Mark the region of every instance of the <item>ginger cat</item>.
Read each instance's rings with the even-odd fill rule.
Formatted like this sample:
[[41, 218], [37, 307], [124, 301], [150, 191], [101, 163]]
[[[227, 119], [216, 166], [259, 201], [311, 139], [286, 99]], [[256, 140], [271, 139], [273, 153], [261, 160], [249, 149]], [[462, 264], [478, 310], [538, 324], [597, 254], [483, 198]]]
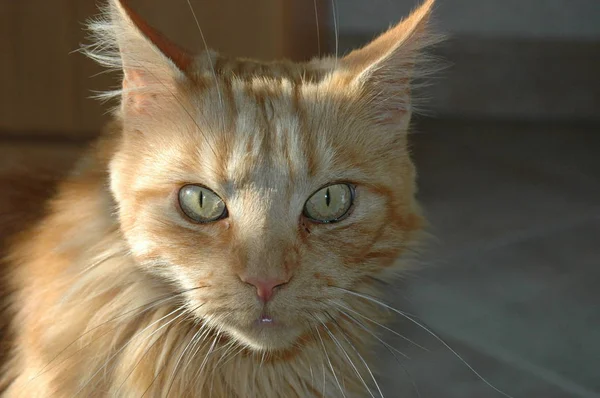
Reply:
[[105, 66], [123, 70], [123, 89], [106, 95], [121, 99], [106, 132], [59, 185], [44, 214], [13, 239], [5, 266], [9, 289], [10, 338], [0, 385], [6, 397], [224, 397], [377, 397], [379, 388], [370, 353], [378, 337], [375, 322], [385, 321], [374, 280], [392, 278], [406, 267], [403, 257], [418, 240], [423, 223], [415, 197], [415, 171], [406, 144], [411, 112], [411, 80], [427, 73], [420, 63], [422, 50], [436, 40], [427, 27], [434, 0], [427, 0], [407, 18], [364, 47], [338, 59], [330, 57], [297, 64], [285, 61], [269, 63], [228, 58], [209, 50], [190, 55], [160, 35], [121, 0], [110, 0], [102, 17], [91, 24], [97, 42], [87, 48], [88, 54]]

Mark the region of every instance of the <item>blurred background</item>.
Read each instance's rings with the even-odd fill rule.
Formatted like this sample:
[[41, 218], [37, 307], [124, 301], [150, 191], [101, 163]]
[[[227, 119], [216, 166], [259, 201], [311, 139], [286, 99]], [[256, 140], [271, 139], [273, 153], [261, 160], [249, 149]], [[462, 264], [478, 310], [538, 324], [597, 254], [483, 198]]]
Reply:
[[[448, 342], [472, 366], [493, 385], [515, 398], [600, 397], [600, 0], [438, 0], [433, 26], [450, 37], [431, 51], [449, 66], [418, 93], [424, 104], [424, 113], [415, 117], [412, 141], [414, 158], [420, 173], [420, 195], [430, 221], [432, 238], [418, 262], [420, 266], [402, 285], [388, 287], [388, 302], [411, 313]], [[84, 40], [83, 21], [96, 13], [96, 0], [0, 0], [0, 171], [7, 174], [33, 166], [68, 168], [86, 144], [100, 132], [109, 108], [89, 98], [93, 91], [115, 87], [119, 82], [81, 55], [73, 52]], [[364, 43], [408, 13], [418, 2], [414, 0], [255, 0], [192, 0], [209, 46], [226, 54], [270, 59], [284, 57], [303, 60], [322, 53], [345, 52]], [[454, 354], [421, 328], [406, 320], [394, 327], [429, 350], [419, 349], [391, 335], [385, 338], [412, 358], [398, 364], [388, 352], [381, 351], [381, 380], [387, 397], [482, 398], [502, 396], [468, 369]], [[203, 45], [185, 0], [130, 0], [132, 6], [175, 41], [191, 49], [201, 49]], [[10, 184], [0, 187], [0, 205], [10, 199]]]

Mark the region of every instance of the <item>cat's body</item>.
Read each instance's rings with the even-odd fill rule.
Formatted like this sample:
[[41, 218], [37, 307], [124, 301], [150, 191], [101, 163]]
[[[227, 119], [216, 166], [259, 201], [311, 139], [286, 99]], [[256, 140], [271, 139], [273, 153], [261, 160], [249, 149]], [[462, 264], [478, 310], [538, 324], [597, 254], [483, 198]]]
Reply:
[[[415, 241], [423, 223], [415, 199], [414, 169], [408, 155], [406, 133], [410, 117], [409, 80], [419, 50], [429, 43], [423, 28], [433, 2], [428, 1], [414, 15], [367, 47], [339, 60], [325, 59], [299, 65], [288, 63], [265, 64], [225, 59], [209, 51], [193, 59], [161, 38], [120, 2], [112, 0], [108, 20], [96, 27], [102, 38], [118, 46], [121, 54], [92, 53], [102, 62], [114, 66], [117, 61], [125, 71], [121, 108], [106, 133], [58, 186], [58, 192], [46, 207], [46, 216], [15, 238], [5, 266], [10, 289], [11, 349], [1, 379], [7, 397], [142, 397], [342, 397], [368, 396], [367, 389], [378, 389], [368, 369], [375, 330], [363, 316], [382, 321], [370, 296], [378, 295], [373, 280], [402, 269], [400, 258]], [[227, 210], [209, 222], [189, 222], [180, 189], [191, 184], [206, 190]], [[313, 219], [306, 203], [323, 187], [327, 188], [325, 212], [330, 208], [330, 190], [348, 190], [338, 200], [350, 201], [345, 213], [325, 223]]]

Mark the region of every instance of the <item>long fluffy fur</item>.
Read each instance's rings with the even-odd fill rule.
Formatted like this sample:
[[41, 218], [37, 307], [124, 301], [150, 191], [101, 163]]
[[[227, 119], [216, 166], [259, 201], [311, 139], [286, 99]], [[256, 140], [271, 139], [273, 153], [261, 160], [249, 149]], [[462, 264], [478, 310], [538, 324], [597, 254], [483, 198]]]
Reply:
[[[124, 70], [124, 89], [105, 94], [106, 98], [118, 96], [122, 103], [103, 138], [86, 154], [49, 203], [47, 215], [17, 238], [7, 260], [11, 298], [13, 345], [2, 375], [7, 397], [135, 396], [294, 397], [358, 397], [379, 388], [369, 366], [371, 345], [378, 341], [369, 321], [381, 322], [386, 318], [369, 297], [379, 294], [374, 280], [405, 270], [405, 258], [412, 250], [423, 226], [415, 194], [415, 171], [408, 154], [407, 132], [411, 109], [409, 80], [424, 73], [416, 64], [422, 49], [434, 41], [425, 26], [434, 1], [429, 0], [414, 14], [372, 44], [339, 60], [325, 59], [297, 65], [284, 61], [267, 64], [204, 53], [184, 63], [176, 47], [148, 39], [157, 35], [117, 0], [112, 0], [91, 26], [95, 42], [84, 51], [107, 68]], [[350, 218], [337, 224], [313, 224], [290, 211], [301, 208], [308, 197], [323, 184], [348, 180], [357, 186], [357, 198]], [[232, 218], [204, 226], [188, 222], [176, 208], [173, 194], [183, 184], [192, 182], [209, 186], [225, 198]], [[240, 280], [246, 274], [286, 275], [289, 281], [265, 307], [256, 300], [254, 289]], [[259, 330], [251, 326], [266, 310], [285, 327]]]

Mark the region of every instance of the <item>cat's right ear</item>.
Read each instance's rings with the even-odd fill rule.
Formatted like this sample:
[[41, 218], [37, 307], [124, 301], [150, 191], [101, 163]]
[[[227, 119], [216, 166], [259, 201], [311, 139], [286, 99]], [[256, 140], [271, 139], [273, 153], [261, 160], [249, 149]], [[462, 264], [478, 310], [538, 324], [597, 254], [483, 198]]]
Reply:
[[151, 112], [153, 108], [161, 98], [173, 94], [176, 82], [181, 79], [185, 79], [185, 72], [189, 67], [193, 59], [191, 55], [170, 41], [146, 22], [126, 4], [125, 0], [110, 0], [105, 10], [105, 15], [101, 19], [93, 21], [90, 25], [95, 41], [95, 45], [88, 47], [87, 52], [93, 59], [110, 68], [122, 68], [123, 74], [122, 107], [126, 113], [138, 113]]

